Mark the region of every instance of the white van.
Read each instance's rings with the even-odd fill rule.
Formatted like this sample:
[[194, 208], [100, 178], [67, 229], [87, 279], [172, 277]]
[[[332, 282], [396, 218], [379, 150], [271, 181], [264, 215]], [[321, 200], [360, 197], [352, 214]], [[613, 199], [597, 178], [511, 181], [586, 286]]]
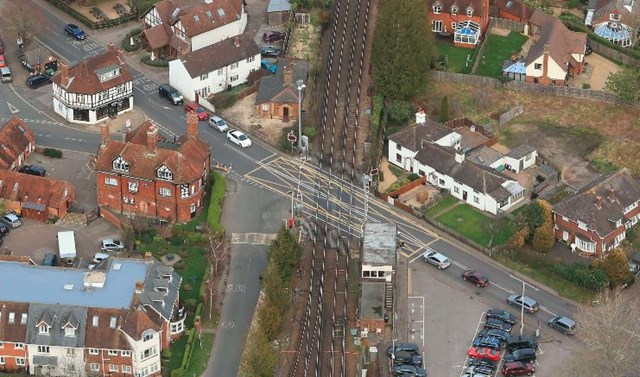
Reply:
[[12, 78], [11, 71], [9, 67], [0, 67], [0, 82], [6, 83], [8, 82], [12, 82]]

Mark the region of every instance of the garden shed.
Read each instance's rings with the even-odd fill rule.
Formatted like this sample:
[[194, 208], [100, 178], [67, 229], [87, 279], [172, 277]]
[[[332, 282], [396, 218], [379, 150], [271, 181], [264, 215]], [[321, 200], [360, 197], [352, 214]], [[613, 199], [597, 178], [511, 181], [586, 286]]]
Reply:
[[267, 10], [268, 24], [271, 25], [280, 25], [288, 21], [290, 17], [291, 13], [291, 5], [289, 0], [270, 0]]

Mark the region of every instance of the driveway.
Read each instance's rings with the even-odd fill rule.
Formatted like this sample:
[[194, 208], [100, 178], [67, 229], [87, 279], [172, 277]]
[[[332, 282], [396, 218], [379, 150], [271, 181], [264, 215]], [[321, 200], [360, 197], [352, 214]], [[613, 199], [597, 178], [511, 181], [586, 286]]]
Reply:
[[592, 53], [591, 55], [586, 56], [585, 61], [586, 62], [585, 71], [580, 75], [569, 81], [570, 86], [579, 87], [581, 88], [584, 83], [588, 83], [592, 90], [605, 90], [605, 84], [608, 77], [611, 74], [619, 71], [621, 67], [615, 63], [596, 53]]

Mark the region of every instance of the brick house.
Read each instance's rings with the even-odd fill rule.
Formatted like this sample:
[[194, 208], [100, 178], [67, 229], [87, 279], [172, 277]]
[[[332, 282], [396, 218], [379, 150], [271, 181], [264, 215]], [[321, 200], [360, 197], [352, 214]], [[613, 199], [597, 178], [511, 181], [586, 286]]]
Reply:
[[28, 312], [29, 304], [23, 303], [0, 301], [0, 359], [3, 363], [0, 363], [0, 372], [5, 372], [12, 373], [25, 371], [28, 366], [27, 363], [28, 356], [25, 344], [27, 328], [25, 318]]
[[640, 1], [636, 0], [591, 0], [587, 7], [587, 14], [585, 18], [585, 25], [592, 27], [596, 35], [622, 47], [628, 48], [635, 45], [640, 35]]
[[23, 121], [16, 117], [13, 117], [4, 124], [0, 130], [0, 169], [17, 170], [34, 150], [36, 146], [35, 141], [35, 135]]
[[139, 128], [126, 134], [125, 141], [118, 141], [110, 139], [107, 126], [102, 128], [102, 143], [98, 150], [95, 170], [96, 172], [98, 205], [120, 215], [155, 218], [162, 222], [185, 222], [195, 217], [202, 207], [211, 156], [210, 147], [198, 133], [198, 126], [196, 116], [191, 114], [187, 116], [186, 134], [177, 139], [175, 143], [161, 142], [157, 126], [146, 120]]
[[0, 170], [0, 197], [4, 202], [5, 210], [14, 210], [26, 217], [40, 221], [45, 221], [53, 217], [64, 218], [75, 198], [75, 187], [68, 182], [52, 178], [36, 176], [9, 170]]
[[301, 60], [293, 60], [279, 59], [278, 64], [278, 68], [275, 74], [264, 77], [260, 80], [256, 97], [256, 113], [261, 118], [279, 119], [286, 121], [298, 118], [298, 111], [299, 93], [297, 87], [297, 82], [301, 80], [306, 83], [308, 70], [308, 63]]
[[481, 37], [485, 34], [490, 21], [489, 14], [489, 0], [431, 0], [431, 11], [428, 18], [431, 22], [432, 32], [442, 35], [448, 36], [453, 35], [453, 42], [456, 47], [475, 48], [480, 42]]
[[561, 201], [553, 207], [554, 227], [555, 237], [571, 245], [582, 252], [592, 254], [599, 258], [603, 257], [605, 253], [618, 246], [625, 239], [627, 230], [637, 223], [640, 218], [640, 182], [632, 177], [626, 168], [614, 173], [600, 178], [585, 187], [572, 196]]
[[495, 15], [499, 18], [506, 19], [518, 22], [526, 23], [532, 15], [534, 10], [523, 2], [518, 0], [497, 0], [494, 4], [496, 12]]

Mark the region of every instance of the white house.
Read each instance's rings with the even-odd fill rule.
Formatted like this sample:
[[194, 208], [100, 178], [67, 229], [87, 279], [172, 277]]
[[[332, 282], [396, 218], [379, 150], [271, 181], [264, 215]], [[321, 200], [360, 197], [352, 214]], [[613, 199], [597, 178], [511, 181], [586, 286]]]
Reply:
[[122, 51], [116, 49], [110, 42], [105, 53], [88, 58], [71, 67], [63, 63], [60, 64], [60, 73], [52, 77], [53, 103], [54, 111], [68, 121], [74, 123], [94, 124], [111, 116], [115, 116], [133, 110], [133, 78], [125, 61]]
[[161, 333], [152, 329], [146, 329], [141, 335], [140, 339], [135, 339], [128, 334], [125, 333], [126, 338], [130, 345], [133, 357], [132, 363], [133, 369], [141, 376], [153, 375], [161, 370], [161, 366], [160, 353], [162, 349], [161, 342]]
[[218, 93], [235, 86], [246, 83], [251, 72], [260, 69], [260, 49], [253, 39], [246, 36], [241, 36], [228, 39], [185, 55], [181, 58], [170, 61], [169, 66], [169, 78], [170, 84], [181, 92], [186, 99], [197, 100], [201, 97], [207, 97], [212, 94]]
[[504, 162], [506, 169], [513, 171], [517, 173], [535, 165], [538, 154], [536, 149], [528, 144], [523, 144], [509, 151], [504, 157]]
[[242, 0], [164, 0], [157, 3], [147, 10], [142, 16], [145, 29], [143, 35], [147, 46], [154, 55], [174, 57], [192, 52], [233, 37], [243, 34], [247, 25], [247, 14]]

